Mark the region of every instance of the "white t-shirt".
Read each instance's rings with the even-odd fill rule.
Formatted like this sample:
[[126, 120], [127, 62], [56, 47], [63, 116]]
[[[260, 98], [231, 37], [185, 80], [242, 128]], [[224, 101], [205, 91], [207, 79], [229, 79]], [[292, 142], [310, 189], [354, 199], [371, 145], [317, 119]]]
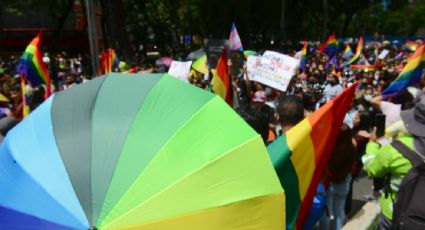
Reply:
[[396, 104], [389, 102], [385, 101], [381, 101], [380, 106], [380, 108], [383, 114], [386, 115], [386, 120], [385, 127], [388, 127], [393, 124], [393, 123], [398, 121], [401, 120], [401, 114], [400, 116], [401, 110], [401, 106], [400, 104]]
[[343, 91], [343, 87], [339, 84], [337, 84], [333, 86], [329, 84], [328, 83], [325, 87], [324, 92], [325, 97], [327, 101], [331, 100], [332, 99], [337, 96], [337, 95]]

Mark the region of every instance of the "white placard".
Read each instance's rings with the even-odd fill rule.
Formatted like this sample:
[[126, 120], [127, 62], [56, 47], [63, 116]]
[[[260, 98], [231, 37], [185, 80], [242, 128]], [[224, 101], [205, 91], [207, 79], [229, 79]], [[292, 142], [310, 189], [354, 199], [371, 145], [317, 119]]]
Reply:
[[299, 60], [290, 56], [271, 51], [266, 51], [263, 57], [248, 57], [247, 66], [248, 75], [251, 80], [259, 82], [282, 91], [286, 91], [287, 88], [291, 79], [295, 74], [299, 64]]
[[171, 65], [169, 69], [168, 74], [169, 74], [181, 80], [188, 82], [188, 78], [190, 73], [190, 69], [192, 64], [192, 61], [186, 62], [172, 61]]
[[379, 55], [378, 54], [378, 59], [381, 59], [382, 60], [388, 55], [389, 51], [389, 50], [384, 49], [384, 51], [383, 49]]

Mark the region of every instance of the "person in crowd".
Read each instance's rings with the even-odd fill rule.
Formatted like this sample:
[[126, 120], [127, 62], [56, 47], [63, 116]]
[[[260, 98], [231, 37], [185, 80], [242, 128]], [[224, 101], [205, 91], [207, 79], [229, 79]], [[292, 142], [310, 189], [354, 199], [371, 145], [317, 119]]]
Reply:
[[351, 180], [351, 169], [356, 157], [356, 153], [352, 137], [352, 129], [344, 123], [339, 134], [333, 151], [330, 158], [327, 170], [325, 173], [324, 178], [325, 188], [328, 183], [328, 185], [326, 201], [328, 213], [323, 216], [320, 223], [321, 229], [325, 229], [328, 230], [330, 225], [332, 225], [332, 229], [337, 230], [341, 229], [344, 223], [345, 217], [345, 203], [347, 194], [349, 193]]
[[[366, 170], [370, 177], [381, 177], [379, 178], [389, 177], [389, 189], [387, 189], [386, 194], [381, 194], [380, 199], [381, 212], [379, 218], [379, 229], [392, 229], [393, 207], [393, 201], [396, 200], [401, 181], [405, 176], [412, 166], [411, 162], [407, 159], [391, 144], [387, 144], [381, 146], [377, 143], [378, 139], [376, 136], [376, 128], [374, 128], [371, 134], [369, 143], [367, 145], [366, 153], [362, 158], [365, 170]], [[425, 156], [425, 96], [421, 95], [418, 99], [414, 108], [407, 110], [401, 111], [401, 117], [408, 131], [406, 135], [397, 138], [401, 143], [418, 154], [423, 160]]]
[[291, 128], [297, 124], [304, 119], [304, 106], [302, 100], [298, 97], [294, 95], [288, 95], [280, 98], [278, 102], [277, 109], [277, 118], [279, 121], [281, 125], [282, 129], [282, 133], [285, 133]]

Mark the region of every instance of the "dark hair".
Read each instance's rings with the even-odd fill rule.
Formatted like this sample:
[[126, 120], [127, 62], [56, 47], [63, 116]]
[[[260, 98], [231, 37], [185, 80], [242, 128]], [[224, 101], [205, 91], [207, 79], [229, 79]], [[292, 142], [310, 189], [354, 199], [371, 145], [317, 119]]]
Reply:
[[393, 102], [396, 104], [401, 104], [401, 110], [405, 110], [413, 108], [415, 104], [413, 95], [408, 92], [407, 90], [403, 90], [403, 92], [398, 96], [394, 98]]
[[292, 95], [288, 96], [284, 96], [280, 98], [278, 103], [277, 110], [278, 115], [279, 114], [280, 118], [280, 122], [285, 125], [295, 125], [301, 121], [304, 117], [304, 108], [302, 100], [299, 97]]
[[250, 106], [244, 106], [239, 108], [238, 107], [237, 111], [242, 118], [258, 133], [260, 134], [265, 144], [267, 143], [269, 130], [268, 127], [268, 120], [266, 114]]
[[328, 167], [332, 174], [331, 180], [335, 183], [339, 183], [343, 182], [346, 176], [351, 173], [352, 165], [355, 159], [356, 153], [355, 148], [352, 141], [352, 131], [347, 125], [343, 124], [338, 135], [336, 143], [329, 161], [329, 165]]

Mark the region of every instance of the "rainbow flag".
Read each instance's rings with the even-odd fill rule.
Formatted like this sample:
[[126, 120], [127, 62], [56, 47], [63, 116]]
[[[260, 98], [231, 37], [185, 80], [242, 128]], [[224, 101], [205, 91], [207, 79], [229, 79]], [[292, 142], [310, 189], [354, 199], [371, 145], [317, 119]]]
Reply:
[[356, 69], [360, 69], [366, 72], [375, 71], [379, 68], [375, 65], [350, 65], [351, 68]]
[[51, 93], [50, 85], [51, 85], [50, 77], [47, 68], [45, 64], [42, 60], [42, 54], [40, 46], [41, 40], [41, 31], [30, 43], [26, 48], [20, 59], [20, 60], [17, 66], [17, 72], [27, 80], [30, 82], [32, 87], [42, 84], [46, 84], [46, 89], [45, 98], [49, 97]]
[[300, 69], [304, 70], [306, 64], [307, 58], [307, 48], [308, 44], [307, 41], [304, 41], [304, 45], [301, 52], [300, 68]]
[[20, 75], [20, 81], [21, 93], [23, 108], [23, 118], [25, 118], [30, 113], [30, 109], [28, 103], [28, 92], [26, 86], [26, 81], [24, 75]]
[[411, 51], [413, 52], [417, 49], [418, 45], [416, 42], [411, 41], [407, 40], [409, 41], [406, 41], [405, 46], [406, 49]]
[[355, 55], [345, 64], [347, 66], [352, 64], [358, 60], [362, 53], [363, 45], [363, 37], [360, 37], [359, 42], [358, 42]]
[[118, 67], [120, 62], [120, 60], [113, 49], [108, 49], [102, 53], [100, 63], [100, 74], [106, 74], [112, 72], [114, 67]]
[[347, 44], [345, 49], [343, 53], [343, 58], [346, 59], [350, 58], [353, 54], [353, 53], [349, 45]]
[[415, 52], [410, 59], [397, 78], [383, 91], [382, 96], [385, 98], [395, 97], [410, 85], [413, 84], [419, 83], [421, 79], [422, 71], [425, 66], [425, 45], [421, 45]]
[[218, 63], [215, 71], [213, 71], [213, 76], [211, 81], [212, 89], [215, 93], [221, 97], [230, 105], [232, 105], [231, 88], [231, 82], [228, 73], [226, 48], [224, 48], [218, 61]]
[[339, 51], [339, 42], [334, 32], [320, 48], [319, 51], [321, 52], [334, 53]]
[[327, 103], [308, 117], [292, 128], [285, 134], [281, 136], [268, 146], [269, 155], [272, 161], [286, 195], [286, 213], [287, 229], [302, 229], [309, 215], [316, 189], [324, 173], [324, 170], [328, 162], [344, 118], [351, 105], [352, 100], [357, 84], [353, 84], [332, 100]]

